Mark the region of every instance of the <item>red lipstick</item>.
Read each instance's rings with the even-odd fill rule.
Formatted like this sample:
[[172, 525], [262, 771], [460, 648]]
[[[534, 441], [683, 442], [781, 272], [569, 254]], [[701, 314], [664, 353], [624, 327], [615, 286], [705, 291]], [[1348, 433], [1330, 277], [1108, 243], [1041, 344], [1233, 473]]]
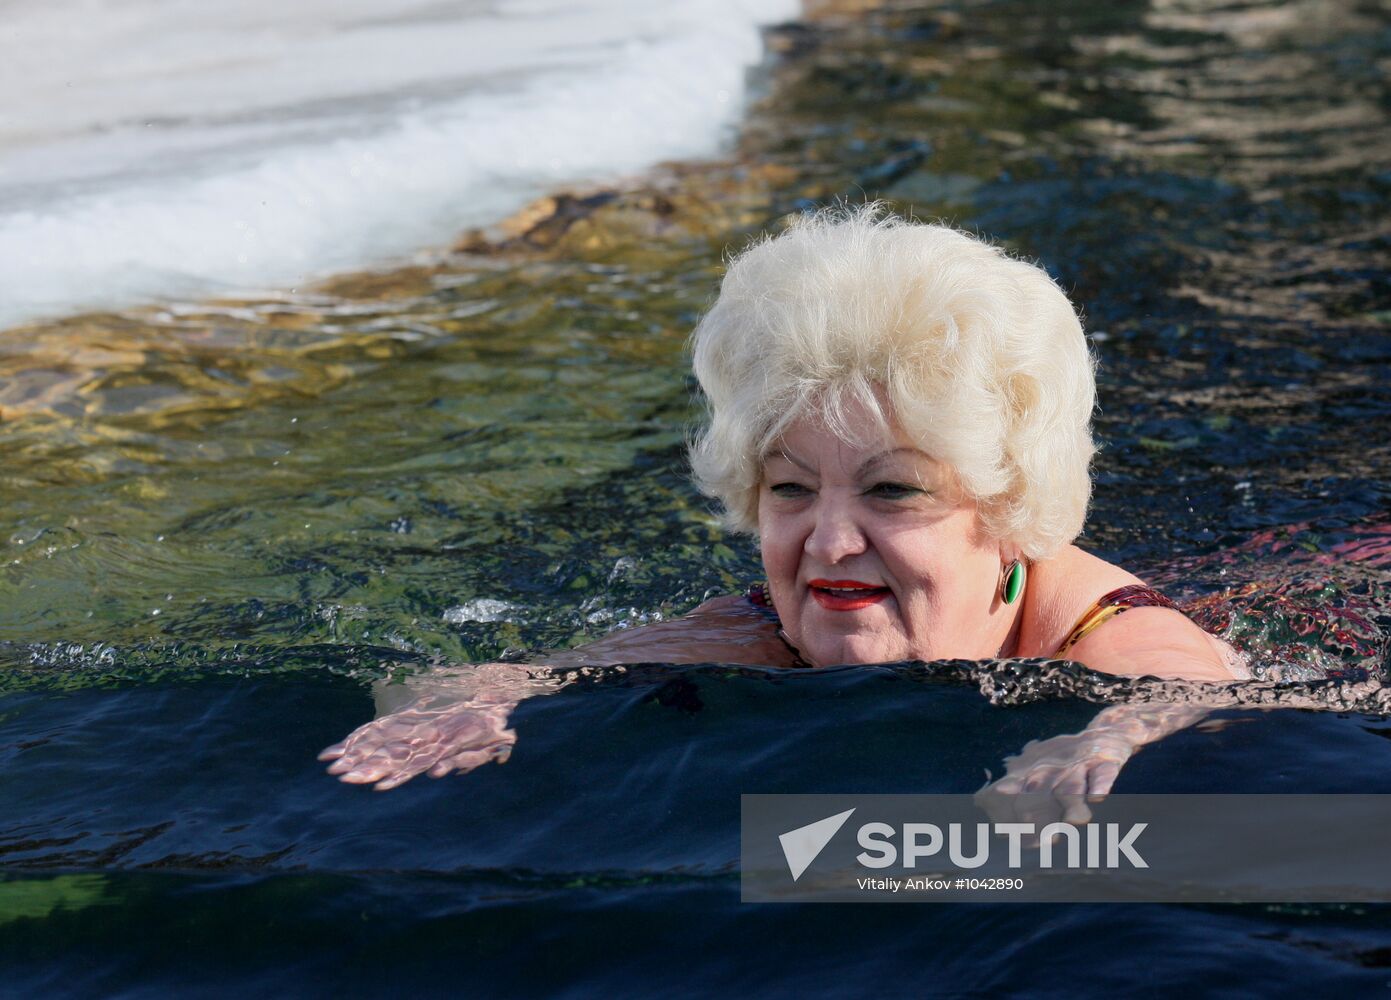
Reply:
[[808, 582], [812, 596], [823, 608], [835, 611], [852, 611], [866, 608], [887, 598], [891, 592], [889, 588], [853, 580], [828, 580], [817, 578]]

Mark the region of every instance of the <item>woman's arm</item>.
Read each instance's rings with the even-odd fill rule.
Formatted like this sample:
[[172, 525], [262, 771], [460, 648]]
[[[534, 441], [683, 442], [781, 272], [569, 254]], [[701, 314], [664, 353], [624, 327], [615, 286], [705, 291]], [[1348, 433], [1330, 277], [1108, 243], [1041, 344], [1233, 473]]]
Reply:
[[[1082, 732], [1029, 743], [1017, 755], [1007, 759], [1005, 775], [978, 792], [978, 801], [994, 818], [1085, 823], [1091, 816], [1086, 802], [1104, 799], [1126, 762], [1139, 749], [1203, 720], [1213, 709], [1207, 705], [1152, 703], [1115, 705], [1102, 710]], [[1244, 659], [1225, 642], [1203, 631], [1178, 610], [1161, 607], [1134, 607], [1108, 621], [1070, 647], [1066, 656], [1094, 670], [1114, 675], [1221, 684], [1250, 678]]]
[[742, 597], [720, 597], [706, 602], [680, 619], [616, 631], [586, 646], [551, 653], [536, 664], [491, 663], [450, 668], [406, 679], [402, 684], [379, 683], [375, 692], [379, 716], [320, 754], [320, 760], [331, 761], [328, 772], [351, 784], [373, 784], [378, 791], [391, 789], [424, 772], [432, 777], [469, 771], [490, 761], [505, 762], [518, 736], [507, 725], [511, 713], [523, 699], [555, 692], [567, 683], [551, 670], [641, 662], [689, 663], [712, 662], [791, 666], [793, 655], [766, 616]]
[[1110, 791], [1124, 764], [1142, 747], [1202, 721], [1215, 709], [1208, 706], [1188, 704], [1149, 703], [1112, 705], [1102, 710], [1083, 731], [1030, 742], [1017, 755], [1007, 758], [1005, 775], [976, 792], [976, 801], [996, 822], [1015, 821], [1043, 824], [1060, 821], [1082, 825], [1092, 818], [1088, 803], [1102, 800]]
[[707, 601], [679, 619], [614, 631], [595, 641], [576, 648], [546, 655], [545, 662], [560, 666], [597, 666], [640, 662], [683, 663], [713, 662], [770, 666], [793, 666], [795, 654], [778, 636], [776, 626], [768, 615], [742, 596], [722, 596]]
[[516, 740], [516, 732], [506, 727], [511, 712], [524, 698], [551, 693], [565, 685], [566, 681], [520, 664], [493, 663], [443, 669], [395, 683], [380, 681], [373, 686], [379, 717], [355, 730], [345, 740], [322, 751], [318, 759], [331, 762], [327, 770], [349, 784], [373, 784], [378, 792], [393, 788], [424, 772], [435, 778], [451, 773], [465, 773], [490, 761], [505, 762]]

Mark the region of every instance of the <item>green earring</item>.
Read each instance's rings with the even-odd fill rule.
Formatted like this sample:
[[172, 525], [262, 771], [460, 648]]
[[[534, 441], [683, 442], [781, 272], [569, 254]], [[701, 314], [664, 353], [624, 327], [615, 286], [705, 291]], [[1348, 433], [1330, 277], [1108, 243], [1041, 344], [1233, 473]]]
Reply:
[[1013, 604], [1021, 595], [1025, 585], [1027, 572], [1022, 560], [1016, 559], [1003, 570], [1000, 588], [1001, 598], [1006, 605]]

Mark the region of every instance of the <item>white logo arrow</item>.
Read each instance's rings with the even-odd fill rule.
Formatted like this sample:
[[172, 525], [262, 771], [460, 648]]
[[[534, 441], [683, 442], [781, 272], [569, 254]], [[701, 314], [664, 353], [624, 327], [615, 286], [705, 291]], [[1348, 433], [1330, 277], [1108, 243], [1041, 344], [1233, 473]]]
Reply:
[[798, 880], [855, 810], [854, 808], [779, 835], [779, 840], [794, 881]]

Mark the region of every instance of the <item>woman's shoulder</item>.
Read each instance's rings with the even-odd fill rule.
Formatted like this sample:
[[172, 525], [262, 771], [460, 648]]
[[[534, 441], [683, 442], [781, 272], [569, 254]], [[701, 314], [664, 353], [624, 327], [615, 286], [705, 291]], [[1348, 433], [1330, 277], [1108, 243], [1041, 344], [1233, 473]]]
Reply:
[[1148, 587], [1139, 577], [1071, 545], [1054, 559], [1036, 564], [1037, 590], [1032, 611], [1031, 651], [1035, 655], [1064, 656], [1106, 673], [1137, 676], [1146, 675], [1220, 682], [1242, 676], [1237, 657], [1226, 644], [1202, 631], [1163, 595]]
[[1028, 616], [1026, 631], [1030, 646], [1041, 651], [1037, 655], [1049, 655], [1063, 644], [1076, 626], [1103, 597], [1123, 588], [1144, 586], [1144, 581], [1133, 574], [1074, 545], [1069, 545], [1051, 558], [1034, 563], [1030, 568], [1029, 598], [1025, 609]]

